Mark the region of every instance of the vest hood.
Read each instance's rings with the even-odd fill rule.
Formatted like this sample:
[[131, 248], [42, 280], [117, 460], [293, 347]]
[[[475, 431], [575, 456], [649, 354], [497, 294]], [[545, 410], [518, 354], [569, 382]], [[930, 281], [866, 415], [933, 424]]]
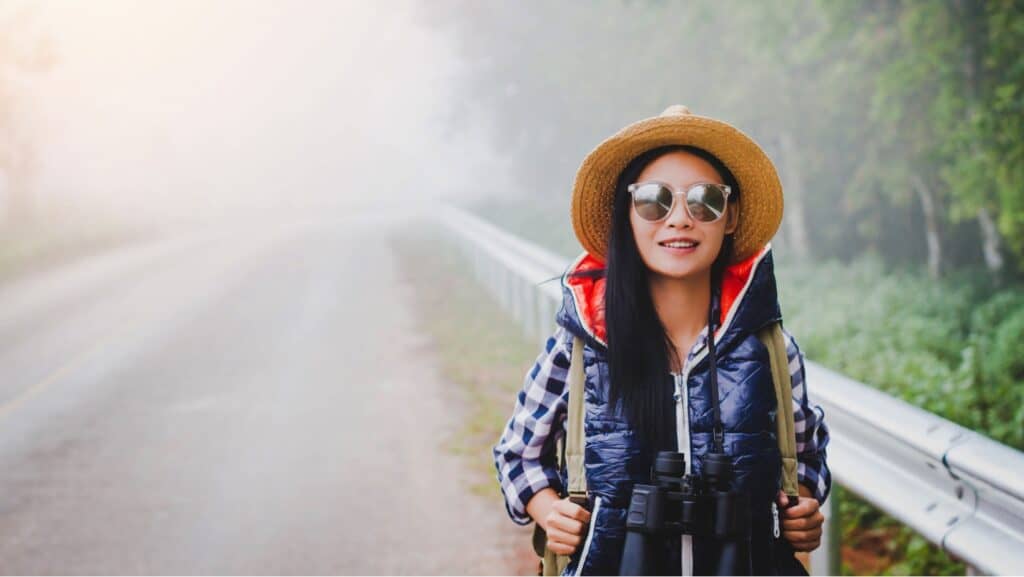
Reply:
[[[782, 320], [778, 302], [771, 247], [770, 243], [745, 261], [728, 266], [723, 273], [720, 323], [715, 335], [717, 346], [723, 349], [733, 340], [742, 334], [757, 330], [768, 324]], [[607, 351], [607, 336], [605, 320], [605, 262], [585, 252], [570, 265], [561, 278], [563, 297], [562, 306], [555, 321], [596, 350]], [[589, 276], [572, 276], [577, 273], [589, 273]]]

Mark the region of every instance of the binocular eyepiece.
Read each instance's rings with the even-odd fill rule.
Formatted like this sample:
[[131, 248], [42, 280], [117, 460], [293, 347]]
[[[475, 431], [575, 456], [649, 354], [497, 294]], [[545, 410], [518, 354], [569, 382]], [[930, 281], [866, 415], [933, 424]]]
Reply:
[[652, 484], [635, 484], [632, 492], [626, 523], [627, 531], [620, 568], [620, 575], [658, 575], [680, 573], [681, 567], [667, 568], [665, 539], [685, 535], [712, 538], [715, 544], [708, 553], [712, 558], [705, 572], [720, 575], [750, 575], [750, 503], [746, 493], [733, 490], [733, 465], [728, 455], [716, 452], [708, 453], [703, 460], [702, 475], [686, 475], [685, 454], [664, 451], [657, 454], [652, 472]]

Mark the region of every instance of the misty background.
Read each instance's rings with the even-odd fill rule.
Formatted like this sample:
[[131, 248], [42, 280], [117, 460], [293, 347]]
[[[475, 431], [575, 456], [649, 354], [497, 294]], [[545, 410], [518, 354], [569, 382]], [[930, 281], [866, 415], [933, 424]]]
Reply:
[[620, 127], [681, 101], [697, 113], [726, 119], [754, 137], [774, 158], [786, 187], [787, 213], [779, 241], [797, 256], [850, 258], [870, 252], [900, 265], [924, 265], [932, 276], [980, 263], [994, 279], [1019, 278], [1023, 254], [1020, 144], [1012, 135], [1020, 124], [1017, 6], [1015, 2], [862, 3], [600, 2], [592, 5], [455, 1], [333, 2], [136, 2], [109, 0], [79, 3], [9, 0], [2, 5], [0, 67], [3, 80], [3, 211], [10, 226], [64, 212], [109, 215], [127, 223], [164, 223], [203, 217], [348, 208], [372, 203], [447, 198], [486, 204], [494, 214], [521, 215], [515, 224], [527, 236], [547, 235], [568, 254], [576, 250], [564, 221], [574, 171], [589, 150]]
[[[339, 511], [361, 506], [345, 464], [313, 465], [322, 459], [367, 460], [378, 474], [391, 466], [368, 458], [353, 440], [385, 422], [386, 407], [456, 380], [474, 388], [503, 381], [474, 416], [477, 462], [498, 433], [535, 350], [496, 338], [509, 372], [498, 376], [491, 353], [442, 335], [492, 305], [462, 292], [465, 270], [435, 261], [448, 251], [420, 217], [452, 203], [568, 258], [580, 253], [569, 222], [569, 199], [576, 170], [588, 152], [620, 128], [678, 103], [736, 126], [760, 143], [778, 167], [785, 194], [785, 218], [774, 243], [786, 324], [810, 359], [1012, 446], [1024, 450], [1024, 59], [1024, 2], [958, 0], [877, 2], [792, 0], [513, 2], [461, 0], [315, 1], [0, 0], [0, 464], [12, 514], [0, 523], [0, 557], [25, 572], [63, 569], [210, 572], [381, 570], [331, 559], [332, 542], [281, 543], [317, 504], [291, 501], [295, 479], [273, 467], [275, 455], [321, 485]], [[169, 474], [167, 485], [108, 505], [158, 520], [171, 494], [190, 504], [174, 526], [188, 546], [150, 527], [168, 548], [161, 554], [139, 545], [139, 560], [119, 555], [120, 534], [88, 530], [41, 539], [31, 528], [39, 519], [90, 518], [91, 485], [75, 477], [67, 490], [59, 455], [89, 458], [81, 433], [113, 411], [94, 396], [150, 380], [157, 366], [164, 380], [150, 383], [192, 414], [212, 416], [191, 429], [217, 456], [132, 420], [112, 422], [97, 438], [132, 455], [166, 441], [169, 454], [194, 456], [180, 471], [225, 471], [217, 480], [186, 487]], [[853, 494], [841, 497], [844, 572], [957, 573], [965, 567]], [[455, 540], [491, 534], [508, 558], [475, 560], [477, 573], [500, 565], [511, 573], [525, 554], [503, 537], [510, 525], [504, 516], [487, 462], [473, 517], [448, 519]], [[241, 492], [258, 502], [281, 496], [280, 517], [252, 519], [252, 503], [228, 491], [255, 473], [267, 475], [269, 485]], [[251, 535], [231, 534], [191, 519], [211, 506], [227, 518], [264, 528]], [[345, 527], [353, 559], [379, 537], [356, 532], [347, 517], [323, 514], [322, 531]], [[219, 557], [211, 544], [268, 547], [266, 560]], [[88, 367], [109, 355], [139, 372], [132, 381]], [[401, 572], [449, 568], [450, 558], [428, 567], [398, 556], [382, 569]], [[110, 464], [126, 478], [150, 474], [167, 463]], [[101, 336], [123, 316], [149, 332]], [[378, 375], [396, 357], [431, 370]], [[270, 411], [294, 432], [271, 437], [260, 411]], [[406, 452], [402, 466], [437, 457], [426, 444]], [[270, 456], [247, 453], [245, 431], [270, 445]], [[309, 549], [324, 553], [321, 565], [288, 564]], [[425, 543], [425, 552], [452, 549], [463, 541]], [[283, 384], [302, 381], [310, 388], [290, 393]], [[128, 395], [128, 407], [157, 407]], [[68, 550], [66, 561], [39, 554]], [[96, 469], [98, 487], [113, 475]], [[357, 401], [335, 395], [359, 390]]]
[[493, 153], [470, 143], [477, 131], [456, 134], [441, 121], [449, 110], [460, 106], [451, 81], [461, 66], [450, 39], [417, 23], [417, 3], [399, 1], [378, 5], [364, 2], [142, 2], [103, 0], [96, 2], [6, 2], [2, 4], [0, 65], [3, 81], [3, 206], [6, 223], [20, 224], [26, 219], [46, 220], [51, 214], [72, 211], [81, 218], [103, 215], [119, 222], [167, 224], [211, 217], [246, 218], [250, 215], [351, 209], [402, 195], [404, 202], [436, 197], [469, 187], [468, 170], [453, 170], [453, 162], [493, 175]]

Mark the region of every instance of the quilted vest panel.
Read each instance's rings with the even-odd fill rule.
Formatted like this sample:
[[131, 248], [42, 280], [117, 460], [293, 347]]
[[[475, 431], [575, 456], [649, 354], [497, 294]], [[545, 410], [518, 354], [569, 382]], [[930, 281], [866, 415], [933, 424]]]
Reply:
[[[725, 434], [725, 452], [731, 457], [736, 473], [735, 486], [750, 495], [752, 536], [751, 551], [755, 574], [774, 574], [780, 543], [773, 537], [771, 505], [779, 489], [780, 459], [774, 423], [776, 404], [768, 353], [756, 336], [756, 330], [780, 319], [770, 253], [765, 249], [750, 266], [738, 295], [731, 301], [727, 321], [718, 337], [717, 361], [720, 405]], [[592, 519], [588, 537], [572, 558], [564, 574], [617, 574], [625, 536], [625, 516], [634, 483], [649, 483], [654, 450], [641, 446], [621, 410], [608, 405], [608, 369], [603, 331], [596, 331], [585, 307], [576, 301], [594, 297], [566, 284], [563, 277], [564, 302], [556, 321], [584, 341], [585, 407], [585, 466]], [[701, 474], [703, 459], [711, 448], [713, 419], [708, 380], [708, 363], [705, 355], [690, 368], [687, 384], [689, 443], [693, 474]], [[716, 544], [710, 540], [693, 539], [694, 574], [710, 574]], [[664, 539], [670, 568], [680, 566], [680, 539]], [[672, 376], [666, 375], [665, 406], [674, 408]]]

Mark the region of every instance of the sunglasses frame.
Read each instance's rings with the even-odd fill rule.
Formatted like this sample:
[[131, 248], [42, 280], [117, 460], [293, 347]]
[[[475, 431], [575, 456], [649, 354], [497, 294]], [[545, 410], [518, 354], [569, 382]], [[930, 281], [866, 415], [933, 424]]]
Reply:
[[[701, 220], [693, 216], [690, 211], [688, 202], [683, 202], [683, 207], [690, 219], [696, 222], [706, 224], [710, 224], [718, 221], [725, 215], [728, 208], [731, 189], [728, 185], [710, 182], [700, 182], [694, 183], [683, 190], [679, 190], [667, 183], [656, 180], [650, 180], [631, 184], [627, 188], [632, 200], [631, 204], [634, 211], [636, 211], [638, 216], [646, 222], [655, 223], [663, 221], [671, 214], [676, 202], [676, 196], [687, 196], [691, 190], [699, 186], [711, 186], [721, 189], [724, 195], [725, 205], [721, 213], [714, 219], [709, 221]], [[640, 186], [654, 184], [663, 186], [672, 192], [672, 202], [664, 216], [656, 220], [650, 220], [642, 216], [636, 206], [636, 199], [635, 192]]]

